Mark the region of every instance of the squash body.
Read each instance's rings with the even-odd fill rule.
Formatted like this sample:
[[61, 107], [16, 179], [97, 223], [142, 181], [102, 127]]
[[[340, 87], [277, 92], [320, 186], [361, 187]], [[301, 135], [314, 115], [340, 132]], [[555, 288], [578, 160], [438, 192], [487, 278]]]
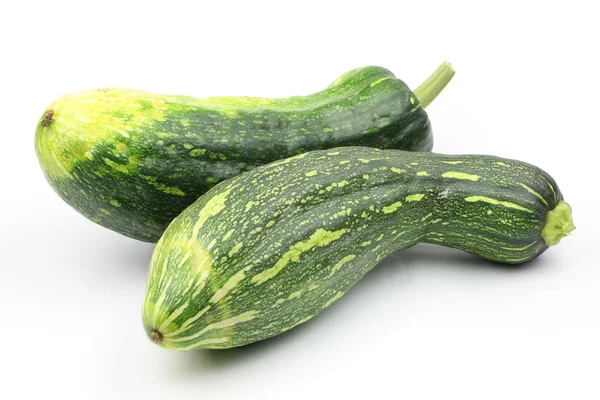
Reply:
[[568, 233], [572, 227], [570, 211], [553, 179], [544, 171], [527, 163], [490, 156], [419, 153], [358, 147], [345, 147], [306, 153], [260, 167], [217, 185], [176, 218], [159, 241], [152, 258], [143, 314], [146, 333], [162, 347], [181, 351], [196, 348], [223, 348], [243, 345], [276, 335], [310, 319], [337, 300], [384, 257], [422, 242], [457, 248], [496, 262], [519, 264], [538, 256], [563, 236], [547, 233], [560, 226], [559, 233]]
[[89, 90], [60, 97], [47, 109], [38, 124], [36, 134], [36, 151], [47, 180], [60, 197], [84, 216], [101, 225], [130, 237], [145, 241], [156, 242], [170, 222], [184, 209], [217, 183], [263, 164], [311, 150], [345, 146], [365, 146], [430, 152], [432, 145], [431, 127], [425, 111], [409, 88], [386, 69], [378, 67], [365, 67], [348, 72], [323, 91], [309, 96], [274, 99], [243, 97], [216, 97], [201, 99], [183, 96], [160, 95], [138, 91], [121, 89]]

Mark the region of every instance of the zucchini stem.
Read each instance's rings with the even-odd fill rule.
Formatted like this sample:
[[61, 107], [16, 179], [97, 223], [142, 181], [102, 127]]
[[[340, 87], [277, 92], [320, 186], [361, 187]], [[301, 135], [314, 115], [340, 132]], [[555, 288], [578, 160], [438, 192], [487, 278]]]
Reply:
[[413, 92], [421, 104], [425, 108], [434, 100], [450, 81], [455, 74], [454, 70], [449, 62], [443, 62], [431, 76], [418, 87]]
[[547, 217], [545, 225], [541, 232], [541, 236], [547, 246], [552, 246], [558, 244], [562, 238], [569, 235], [575, 228], [572, 217], [572, 210], [569, 204], [561, 200], [553, 210], [549, 211]]

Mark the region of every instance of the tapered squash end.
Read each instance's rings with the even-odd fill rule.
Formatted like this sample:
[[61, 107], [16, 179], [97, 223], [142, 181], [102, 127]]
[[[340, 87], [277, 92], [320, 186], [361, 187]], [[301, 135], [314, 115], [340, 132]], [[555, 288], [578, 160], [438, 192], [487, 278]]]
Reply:
[[560, 201], [555, 208], [548, 213], [545, 225], [541, 232], [541, 236], [547, 246], [552, 246], [558, 244], [562, 238], [569, 235], [575, 228], [572, 217], [572, 209], [570, 205], [564, 201]]

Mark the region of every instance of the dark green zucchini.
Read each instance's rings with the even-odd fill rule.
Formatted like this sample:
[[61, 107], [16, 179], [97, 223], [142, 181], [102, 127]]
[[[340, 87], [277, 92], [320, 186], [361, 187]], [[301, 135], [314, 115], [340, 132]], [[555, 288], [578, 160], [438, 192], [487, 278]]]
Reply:
[[337, 300], [385, 256], [420, 243], [432, 243], [460, 249], [496, 262], [516, 264], [533, 259], [574, 229], [570, 208], [553, 179], [539, 168], [523, 162], [482, 155], [448, 155], [355, 147], [348, 147], [306, 153], [261, 167], [217, 185], [176, 218], [159, 241], [152, 259], [143, 311], [144, 326], [150, 338], [164, 348], [182, 351], [197, 348], [224, 348], [242, 345], [274, 336], [308, 320]]
[[365, 67], [348, 72], [323, 91], [310, 96], [279, 99], [240, 97], [218, 97], [199, 99], [183, 96], [157, 95], [133, 90], [113, 89], [91, 90], [60, 97], [47, 109], [38, 124], [36, 135], [36, 151], [47, 180], [58, 194], [77, 211], [102, 226], [139, 240], [155, 242], [175, 216], [218, 182], [269, 162], [311, 150], [354, 145], [428, 152], [432, 147], [431, 127], [423, 107], [433, 100], [454, 74], [450, 65], [446, 62], [414, 93], [388, 70], [378, 67]]

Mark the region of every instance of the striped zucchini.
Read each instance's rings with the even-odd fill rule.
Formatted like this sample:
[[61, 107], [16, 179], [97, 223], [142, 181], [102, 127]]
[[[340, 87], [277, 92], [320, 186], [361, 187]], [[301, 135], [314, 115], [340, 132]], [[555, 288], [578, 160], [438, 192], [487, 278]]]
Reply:
[[337, 300], [385, 256], [422, 242], [457, 248], [493, 261], [516, 264], [531, 260], [573, 230], [571, 211], [553, 179], [541, 169], [523, 162], [482, 155], [448, 155], [355, 147], [310, 152], [266, 165], [217, 185], [174, 220], [158, 243], [152, 258], [143, 312], [143, 323], [150, 338], [164, 348], [182, 351], [198, 348], [225, 348], [243, 345], [280, 334], [310, 319]]
[[432, 147], [431, 128], [424, 107], [432, 101], [453, 76], [453, 69], [445, 62], [427, 81], [413, 92], [389, 71], [379, 67], [358, 68], [343, 75], [325, 90], [309, 96], [278, 99], [239, 97], [218, 97], [199, 99], [183, 96], [157, 95], [133, 90], [107, 89], [85, 91], [58, 98], [44, 113], [38, 124], [36, 134], [36, 151], [47, 180], [56, 192], [73, 208], [96, 223], [130, 237], [145, 241], [156, 242], [172, 219], [215, 184], [254, 167], [311, 150], [354, 145], [428, 152]]

